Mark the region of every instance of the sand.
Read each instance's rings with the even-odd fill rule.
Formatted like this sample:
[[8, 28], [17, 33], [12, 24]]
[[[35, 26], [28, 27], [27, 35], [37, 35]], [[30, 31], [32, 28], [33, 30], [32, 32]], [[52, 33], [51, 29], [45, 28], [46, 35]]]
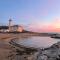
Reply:
[[17, 34], [9, 33], [11, 34], [5, 33], [0, 33], [0, 60], [33, 60], [33, 57], [30, 57], [33, 55], [29, 55], [25, 54], [21, 55], [17, 54], [16, 49], [14, 46], [9, 43], [12, 39], [16, 38], [20, 38], [25, 37], [23, 38], [27, 37], [29, 35], [26, 36], [26, 34]]

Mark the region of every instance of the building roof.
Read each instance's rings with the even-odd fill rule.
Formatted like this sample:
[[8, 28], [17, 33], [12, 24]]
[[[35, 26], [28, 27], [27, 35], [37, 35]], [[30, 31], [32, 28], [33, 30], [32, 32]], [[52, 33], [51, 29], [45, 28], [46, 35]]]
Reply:
[[23, 27], [20, 25], [14, 25], [11, 27]]
[[12, 25], [18, 27], [20, 25]]
[[[0, 29], [8, 29], [10, 27], [8, 26], [0, 26]], [[12, 25], [14, 26], [10, 26], [13, 27], [23, 27], [19, 25]]]
[[6, 26], [0, 26], [0, 29], [8, 29], [10, 27]]

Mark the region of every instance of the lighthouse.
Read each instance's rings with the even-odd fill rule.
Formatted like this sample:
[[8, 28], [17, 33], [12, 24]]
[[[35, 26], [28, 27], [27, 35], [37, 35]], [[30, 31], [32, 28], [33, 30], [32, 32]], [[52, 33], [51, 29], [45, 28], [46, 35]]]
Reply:
[[9, 29], [9, 32], [23, 32], [23, 27], [19, 25], [14, 25], [13, 26], [12, 21], [13, 20], [9, 19], [9, 27], [8, 25]]
[[12, 21], [13, 20], [9, 19], [9, 32], [11, 32]]

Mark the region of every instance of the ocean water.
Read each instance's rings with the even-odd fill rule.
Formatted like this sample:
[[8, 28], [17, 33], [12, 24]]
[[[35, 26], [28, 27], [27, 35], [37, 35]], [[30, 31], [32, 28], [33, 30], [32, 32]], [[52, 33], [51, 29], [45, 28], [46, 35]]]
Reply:
[[33, 37], [20, 38], [22, 39], [15, 40], [17, 44], [23, 45], [27, 47], [28, 47], [41, 48], [45, 48], [49, 47], [54, 44], [60, 41], [60, 39], [58, 39], [47, 37], [42, 37], [36, 36], [32, 36]]

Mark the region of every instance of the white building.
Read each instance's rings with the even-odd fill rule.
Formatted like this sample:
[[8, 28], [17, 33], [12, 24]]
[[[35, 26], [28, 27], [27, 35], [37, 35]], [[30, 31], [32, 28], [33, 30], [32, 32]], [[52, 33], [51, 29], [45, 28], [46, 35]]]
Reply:
[[18, 25], [12, 25], [12, 21], [13, 20], [9, 19], [9, 25], [7, 26], [0, 26], [0, 32], [23, 32], [23, 30], [24, 30], [22, 26]]
[[14, 25], [10, 27], [10, 32], [23, 32], [23, 27], [18, 25]]
[[23, 32], [23, 27], [19, 25], [12, 25], [12, 21], [13, 20], [9, 19], [9, 32]]

